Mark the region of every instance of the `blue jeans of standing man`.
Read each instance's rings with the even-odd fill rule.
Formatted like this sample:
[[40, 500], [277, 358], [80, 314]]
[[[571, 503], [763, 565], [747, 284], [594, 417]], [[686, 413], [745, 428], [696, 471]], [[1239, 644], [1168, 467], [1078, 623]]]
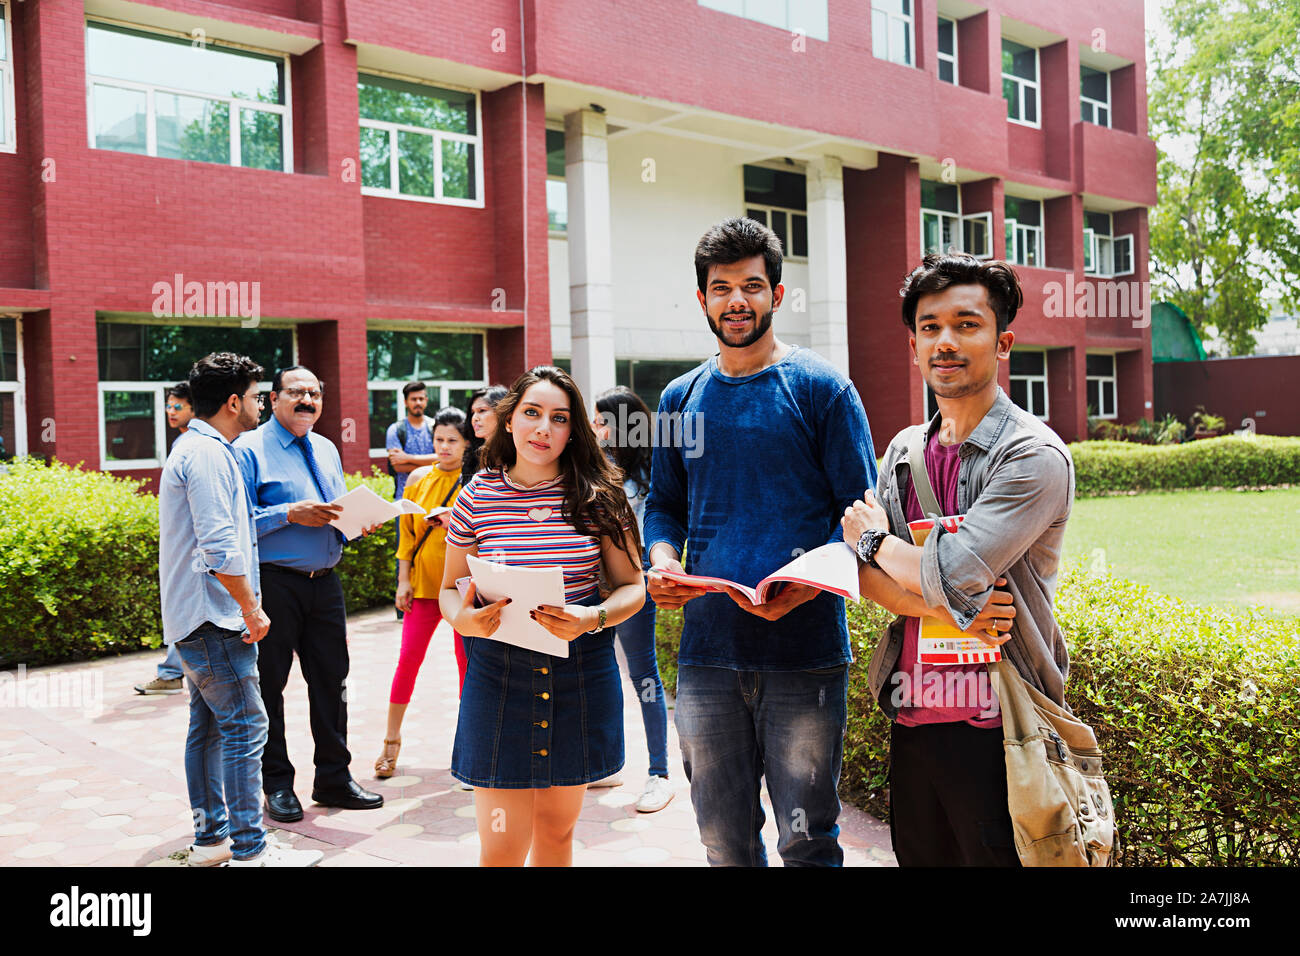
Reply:
[[767, 860], [761, 833], [765, 818], [759, 799], [760, 779], [765, 777], [779, 833], [778, 850], [785, 866], [841, 866], [844, 854], [838, 843], [840, 805], [837, 793], [846, 723], [847, 665], [811, 671], [740, 671], [717, 667], [682, 665], [679, 669], [675, 719], [696, 817], [710, 866], [766, 866]]
[[627, 659], [630, 679], [641, 707], [650, 761], [649, 775], [667, 777], [667, 715], [664, 690], [658, 667], [655, 649], [655, 624], [656, 606], [647, 595], [645, 603], [637, 614], [617, 626], [616, 635]]
[[164, 661], [157, 666], [157, 678], [161, 680], [173, 680], [180, 679], [183, 675], [177, 644], [173, 644], [166, 648], [166, 655]]
[[259, 690], [256, 644], [243, 643], [242, 633], [205, 623], [176, 644], [190, 692], [190, 718], [185, 757], [187, 785], [195, 826], [195, 844], [202, 846], [215, 845], [230, 836], [234, 859], [249, 859], [263, 852], [266, 836], [262, 821], [261, 792], [261, 761], [267, 738], [268, 718]]

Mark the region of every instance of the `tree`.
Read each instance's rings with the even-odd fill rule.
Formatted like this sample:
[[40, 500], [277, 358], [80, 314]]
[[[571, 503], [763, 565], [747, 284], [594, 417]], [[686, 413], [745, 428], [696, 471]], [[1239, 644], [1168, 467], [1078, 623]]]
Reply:
[[1177, 0], [1163, 9], [1171, 39], [1153, 52], [1149, 102], [1152, 131], [1160, 148], [1158, 172], [1160, 200], [1151, 217], [1150, 242], [1153, 274], [1160, 293], [1182, 309], [1202, 335], [1212, 325], [1235, 355], [1252, 351], [1255, 331], [1268, 321], [1267, 298], [1278, 297], [1284, 310], [1300, 310], [1300, 0]]

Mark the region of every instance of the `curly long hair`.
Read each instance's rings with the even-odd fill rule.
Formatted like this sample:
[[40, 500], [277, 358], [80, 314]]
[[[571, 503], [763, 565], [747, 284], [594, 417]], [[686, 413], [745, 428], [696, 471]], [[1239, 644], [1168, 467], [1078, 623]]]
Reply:
[[[635, 517], [623, 488], [623, 476], [620, 470], [606, 458], [588, 418], [580, 391], [567, 373], [556, 366], [541, 365], [528, 370], [515, 381], [505, 396], [497, 402], [498, 428], [480, 451], [483, 467], [504, 469], [515, 464], [517, 455], [513, 437], [506, 429], [527, 388], [546, 380], [563, 390], [569, 399], [571, 438], [561, 453], [558, 464], [564, 480], [565, 496], [562, 508], [565, 517], [579, 533], [598, 538], [609, 537], [639, 568], [641, 545]], [[636, 551], [628, 551], [626, 536], [630, 532]]]

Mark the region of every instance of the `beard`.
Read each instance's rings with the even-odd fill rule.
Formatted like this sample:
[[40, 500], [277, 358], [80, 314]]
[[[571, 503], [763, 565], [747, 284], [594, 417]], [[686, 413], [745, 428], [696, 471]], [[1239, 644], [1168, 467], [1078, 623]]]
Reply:
[[[711, 315], [706, 314], [710, 328], [720, 342], [729, 347], [736, 348], [743, 348], [753, 344], [765, 335], [772, 325], [773, 310], [770, 310], [758, 318], [752, 331], [746, 335], [738, 342], [730, 341], [721, 323], [721, 319], [716, 321]], [[729, 314], [724, 312], [722, 318]]]

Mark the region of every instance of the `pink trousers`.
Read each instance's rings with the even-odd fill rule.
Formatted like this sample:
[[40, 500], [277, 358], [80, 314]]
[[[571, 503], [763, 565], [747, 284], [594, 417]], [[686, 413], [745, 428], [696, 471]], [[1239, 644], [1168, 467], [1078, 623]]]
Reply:
[[[404, 614], [402, 636], [399, 659], [390, 691], [390, 702], [396, 704], [410, 704], [417, 675], [426, 655], [432, 636], [442, 619], [438, 600], [431, 598], [413, 598], [411, 610]], [[467, 661], [461, 636], [454, 633], [454, 648], [458, 667], [460, 686], [464, 683]]]

